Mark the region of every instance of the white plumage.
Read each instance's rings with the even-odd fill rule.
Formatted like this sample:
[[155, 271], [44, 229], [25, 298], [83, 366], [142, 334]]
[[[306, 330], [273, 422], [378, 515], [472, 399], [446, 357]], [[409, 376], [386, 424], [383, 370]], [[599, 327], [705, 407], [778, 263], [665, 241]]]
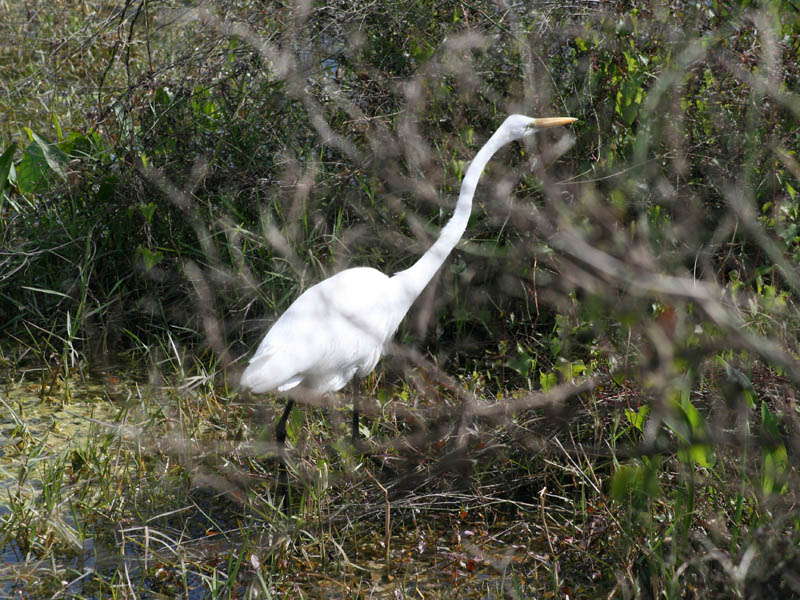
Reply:
[[[520, 115], [510, 115], [475, 156], [464, 177], [454, 214], [430, 249], [411, 267], [390, 277], [374, 269], [363, 267], [347, 269], [307, 289], [275, 322], [262, 341], [241, 377], [241, 388], [257, 393], [277, 392], [290, 398], [277, 427], [277, 439], [282, 444], [285, 439], [285, 424], [292, 407], [294, 398], [315, 397], [340, 390], [354, 377], [361, 377], [372, 371], [408, 310], [438, 270], [463, 234], [470, 216], [473, 196], [482, 171], [492, 155], [504, 145], [532, 134], [539, 129], [572, 123], [577, 119], [560, 117], [536, 119]], [[354, 395], [353, 440], [358, 437], [357, 387]]]
[[400, 324], [390, 289], [394, 283], [388, 276], [374, 269], [362, 267], [345, 270], [311, 287], [302, 294], [273, 325], [259, 346], [241, 378], [241, 386], [256, 393], [276, 391], [297, 397], [308, 393], [319, 395], [340, 390], [355, 376], [363, 376], [371, 372], [380, 358], [385, 346]]

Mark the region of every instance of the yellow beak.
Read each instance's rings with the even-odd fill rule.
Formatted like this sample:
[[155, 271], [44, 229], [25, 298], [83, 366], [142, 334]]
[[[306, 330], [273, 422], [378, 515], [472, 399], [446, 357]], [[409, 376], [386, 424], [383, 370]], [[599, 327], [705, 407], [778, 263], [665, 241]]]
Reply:
[[576, 118], [568, 117], [549, 117], [545, 118], [537, 118], [528, 126], [538, 129], [550, 128], [552, 127], [570, 124], [578, 120]]

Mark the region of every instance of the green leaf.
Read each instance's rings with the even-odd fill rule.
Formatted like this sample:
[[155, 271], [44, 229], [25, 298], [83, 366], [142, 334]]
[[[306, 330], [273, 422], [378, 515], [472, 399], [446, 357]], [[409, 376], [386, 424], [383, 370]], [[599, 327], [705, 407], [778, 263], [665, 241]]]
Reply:
[[715, 460], [712, 449], [708, 444], [702, 443], [698, 443], [683, 447], [677, 452], [678, 459], [686, 464], [695, 464], [707, 468], [713, 467]]
[[532, 370], [535, 369], [536, 363], [536, 359], [529, 354], [522, 346], [521, 344], [517, 344], [517, 356], [507, 361], [506, 365], [523, 377], [527, 377]]
[[561, 363], [557, 368], [561, 374], [564, 381], [572, 381], [577, 377], [585, 373], [586, 369], [585, 363], [581, 360]]
[[45, 190], [47, 186], [51, 173], [47, 164], [38, 145], [32, 143], [26, 148], [20, 161], [16, 166], [17, 186], [20, 192], [24, 194], [32, 194]]
[[3, 194], [8, 183], [9, 175], [13, 162], [13, 157], [17, 146], [15, 141], [11, 144], [0, 157], [0, 209], [2, 208], [3, 198]]
[[630, 127], [637, 116], [644, 97], [643, 83], [641, 76], [635, 76], [624, 81], [618, 89], [615, 104], [615, 110], [625, 125]]
[[56, 130], [56, 136], [60, 143], [64, 139], [63, 132], [57, 114], [52, 112], [52, 118], [53, 124]]
[[169, 89], [161, 85], [156, 91], [153, 101], [158, 113], [164, 112], [169, 108], [173, 101], [173, 96]]
[[641, 465], [622, 465], [613, 474], [610, 485], [610, 494], [613, 499], [622, 504], [627, 504], [630, 499], [634, 505], [640, 505], [644, 501], [659, 496], [661, 492], [656, 469], [649, 464]]
[[775, 491], [782, 491], [786, 487], [783, 483], [786, 473], [789, 468], [788, 454], [780, 430], [780, 414], [773, 413], [769, 408], [766, 402], [761, 403], [761, 431], [763, 440], [762, 447], [763, 466], [762, 479], [762, 489], [766, 495]]
[[57, 145], [51, 143], [29, 128], [25, 128], [31, 139], [41, 148], [42, 154], [47, 164], [54, 173], [64, 180], [66, 180], [66, 172], [63, 167], [67, 161], [67, 156], [60, 149]]
[[695, 464], [705, 467], [711, 467], [715, 462], [713, 449], [708, 442], [708, 430], [706, 422], [702, 415], [692, 403], [688, 390], [675, 390], [672, 395], [671, 402], [677, 413], [676, 417], [669, 417], [664, 420], [670, 429], [679, 439], [681, 446], [678, 452], [678, 459], [688, 464]]
[[627, 407], [625, 410], [625, 415], [631, 425], [639, 431], [643, 431], [644, 425], [649, 414], [650, 410], [649, 405], [643, 405], [636, 411]]
[[28, 286], [20, 286], [21, 289], [29, 290], [35, 292], [48, 294], [58, 296], [64, 298], [69, 298], [68, 294], [54, 290], [47, 289]]
[[702, 416], [695, 406], [690, 402], [688, 394], [682, 395], [680, 406], [683, 411], [685, 417], [691, 427], [693, 434], [700, 436], [704, 435], [705, 431], [705, 422]]
[[146, 271], [150, 271], [154, 267], [163, 259], [163, 253], [159, 251], [153, 251], [140, 245], [137, 249], [137, 254], [143, 261]]
[[151, 224], [156, 209], [156, 205], [153, 201], [145, 204], [140, 204], [139, 209], [142, 214], [145, 218], [148, 224]]
[[47, 190], [54, 174], [65, 180], [67, 175], [63, 167], [68, 158], [59, 148], [49, 143], [31, 130], [26, 128], [28, 134], [32, 141], [25, 150], [22, 158], [16, 166], [17, 186], [21, 193], [26, 194], [38, 193]]
[[557, 376], [555, 372], [544, 373], [543, 370], [540, 374], [540, 384], [542, 391], [546, 392], [548, 391], [557, 385]]
[[97, 141], [83, 134], [73, 132], [67, 135], [65, 139], [56, 146], [61, 150], [66, 157], [75, 158], [79, 158], [91, 156], [103, 147]]
[[781, 445], [771, 450], [764, 452], [763, 463], [763, 467], [762, 488], [765, 494], [769, 494], [775, 491], [779, 491], [783, 492], [785, 490], [784, 479], [789, 466], [788, 454], [784, 445]]

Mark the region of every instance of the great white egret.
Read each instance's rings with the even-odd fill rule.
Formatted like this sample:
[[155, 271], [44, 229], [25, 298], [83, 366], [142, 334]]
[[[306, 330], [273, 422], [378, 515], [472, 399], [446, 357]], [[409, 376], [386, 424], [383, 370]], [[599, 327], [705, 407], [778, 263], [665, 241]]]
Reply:
[[[277, 320], [266, 334], [241, 377], [241, 388], [256, 393], [278, 392], [289, 399], [276, 428], [276, 438], [282, 448], [285, 441], [287, 420], [296, 399], [318, 398], [341, 389], [355, 376], [363, 377], [372, 371], [413, 303], [433, 277], [464, 233], [471, 211], [476, 186], [487, 162], [504, 145], [531, 135], [538, 130], [573, 123], [576, 119], [567, 117], [533, 118], [521, 115], [510, 115], [479, 151], [469, 166], [463, 179], [454, 213], [434, 244], [409, 268], [390, 277], [373, 268], [359, 267], [344, 270], [314, 285], [301, 294]], [[358, 440], [358, 389], [355, 385], [353, 399], [353, 441]]]

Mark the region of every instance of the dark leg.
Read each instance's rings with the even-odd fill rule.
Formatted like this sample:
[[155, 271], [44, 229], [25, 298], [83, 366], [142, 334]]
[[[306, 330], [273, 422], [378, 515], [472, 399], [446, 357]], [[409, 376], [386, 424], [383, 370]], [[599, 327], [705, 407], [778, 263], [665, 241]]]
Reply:
[[290, 490], [288, 476], [288, 468], [286, 462], [285, 442], [286, 436], [286, 423], [293, 407], [294, 399], [287, 399], [287, 403], [284, 411], [276, 427], [276, 438], [278, 446], [278, 459], [279, 463], [278, 472], [277, 490], [278, 506], [282, 506], [287, 515], [291, 510], [291, 503]]
[[352, 440], [355, 445], [359, 441], [359, 397], [360, 379], [354, 378], [352, 383], [353, 389], [353, 403]]
[[294, 400], [290, 398], [287, 402], [284, 412], [279, 421], [276, 427], [276, 439], [281, 449], [282, 453], [285, 446], [286, 432], [286, 423], [294, 404]]

